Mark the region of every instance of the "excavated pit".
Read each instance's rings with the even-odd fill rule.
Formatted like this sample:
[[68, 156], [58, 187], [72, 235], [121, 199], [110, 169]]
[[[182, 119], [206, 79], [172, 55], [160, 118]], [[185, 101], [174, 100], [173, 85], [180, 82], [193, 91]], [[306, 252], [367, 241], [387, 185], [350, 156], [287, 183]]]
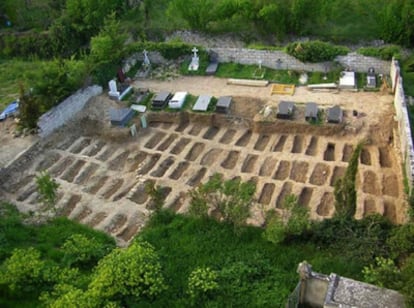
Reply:
[[317, 153], [318, 142], [318, 138], [314, 136], [312, 136], [308, 146], [305, 152], [305, 154], [311, 156], [315, 156]]
[[361, 150], [360, 159], [361, 164], [367, 165], [371, 165], [371, 155], [368, 149], [366, 148], [364, 148]]
[[347, 144], [346, 143], [343, 149], [343, 153], [342, 160], [344, 162], [349, 162], [352, 156], [354, 149], [355, 148], [351, 145]]
[[275, 167], [277, 163], [277, 159], [271, 156], [269, 156], [264, 159], [263, 163], [260, 168], [259, 172], [259, 176], [268, 177], [269, 177], [273, 174], [274, 170]]
[[219, 142], [224, 144], [228, 144], [232, 142], [233, 139], [237, 132], [236, 130], [232, 129], [227, 129], [223, 135], [220, 139]]
[[259, 135], [259, 136], [254, 146], [254, 149], [258, 151], [264, 151], [266, 147], [270, 140], [270, 136], [268, 135]]
[[108, 162], [108, 168], [109, 170], [118, 171], [122, 171], [127, 161], [129, 155], [129, 151], [124, 151], [118, 155], [114, 158]]
[[290, 161], [283, 161], [285, 160], [281, 161], [280, 162], [276, 172], [273, 177], [274, 179], [282, 181], [286, 179], [289, 176], [291, 163]]
[[285, 182], [283, 185], [281, 190], [277, 198], [276, 203], [276, 207], [280, 209], [282, 209], [283, 208], [286, 197], [292, 193], [292, 188], [293, 186], [291, 182]]
[[303, 149], [303, 143], [304, 139], [303, 136], [299, 135], [296, 135], [294, 138], [291, 153], [302, 153]]
[[324, 153], [324, 160], [327, 161], [335, 161], [335, 144], [333, 143], [329, 143], [328, 142], [327, 147]]
[[203, 135], [203, 139], [211, 140], [215, 138], [215, 137], [219, 131], [219, 128], [215, 127], [209, 127], [205, 134]]
[[317, 214], [323, 217], [327, 217], [331, 215], [331, 211], [332, 213], [334, 210], [334, 198], [333, 193], [329, 192], [325, 192], [322, 197], [320, 202], [318, 205], [316, 210]]
[[242, 166], [241, 168], [241, 172], [244, 173], [252, 173], [259, 156], [258, 155], [250, 154], [249, 154], [244, 161]]
[[226, 169], [231, 169], [235, 168], [237, 162], [239, 157], [240, 153], [239, 151], [230, 151], [227, 156], [225, 160], [221, 163], [221, 166]]
[[177, 139], [179, 135], [177, 134], [171, 134], [158, 146], [157, 150], [159, 151], [163, 151], [167, 150], [174, 141], [177, 140]]
[[66, 171], [61, 177], [61, 179], [66, 181], [69, 182], [73, 182], [75, 178], [86, 163], [86, 161], [82, 160], [77, 160], [73, 165], [69, 167]]
[[191, 164], [186, 161], [181, 161], [170, 175], [169, 178], [174, 180], [178, 180], [188, 168], [190, 165]]
[[250, 130], [248, 130], [237, 140], [236, 145], [237, 146], [243, 147], [245, 146], [249, 143], [252, 136], [252, 131]]
[[292, 167], [290, 173], [290, 179], [296, 182], [305, 183], [307, 179], [307, 174], [309, 165], [307, 162], [299, 161], [293, 161]]
[[205, 146], [205, 144], [200, 142], [196, 142], [189, 151], [186, 156], [185, 159], [189, 161], [195, 161], [200, 155], [204, 150]]
[[269, 205], [271, 201], [275, 188], [275, 184], [271, 183], [265, 183], [263, 187], [259, 198], [258, 201], [260, 204]]
[[151, 138], [144, 146], [145, 148], [152, 149], [164, 138], [167, 134], [163, 132], [157, 131]]
[[180, 138], [180, 139], [177, 143], [172, 149], [170, 152], [172, 154], [178, 155], [179, 154], [183, 151], [186, 146], [190, 143], [191, 139], [187, 138]]
[[287, 139], [287, 136], [285, 135], [281, 135], [283, 136], [280, 136], [277, 142], [273, 148], [273, 152], [282, 152]]
[[298, 199], [298, 203], [303, 206], [308, 207], [312, 197], [313, 192], [313, 188], [309, 187], [303, 187], [300, 194]]
[[326, 182], [330, 174], [330, 169], [328, 165], [323, 163], [317, 163], [313, 171], [309, 181], [311, 184], [319, 186], [325, 185]]

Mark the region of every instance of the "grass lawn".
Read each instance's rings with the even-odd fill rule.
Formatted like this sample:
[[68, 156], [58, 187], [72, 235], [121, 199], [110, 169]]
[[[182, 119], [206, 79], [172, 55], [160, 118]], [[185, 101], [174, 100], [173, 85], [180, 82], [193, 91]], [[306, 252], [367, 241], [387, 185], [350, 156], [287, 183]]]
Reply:
[[30, 87], [30, 82], [26, 76], [26, 72], [35, 71], [40, 67], [42, 62], [38, 61], [7, 60], [0, 60], [0, 85], [1, 83], [0, 92], [0, 110], [2, 110], [5, 106], [19, 97], [19, 83], [22, 83], [26, 89]]

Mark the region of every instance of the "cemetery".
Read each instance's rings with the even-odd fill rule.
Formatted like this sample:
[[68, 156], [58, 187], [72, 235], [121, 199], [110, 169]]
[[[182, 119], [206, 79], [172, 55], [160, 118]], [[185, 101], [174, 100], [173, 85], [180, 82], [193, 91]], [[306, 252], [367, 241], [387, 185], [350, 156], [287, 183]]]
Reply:
[[[170, 81], [138, 80], [130, 84], [137, 96], [155, 93], [150, 103], [154, 111], [141, 109], [142, 105], [136, 104], [144, 116], [130, 117], [132, 109], [126, 108], [125, 101], [112, 100], [106, 92], [98, 96], [79, 113], [69, 126], [52, 133], [38, 149], [37, 155], [17, 167], [26, 170], [20, 177], [5, 179], [3, 185], [19, 206], [35, 210], [37, 195], [34, 182], [34, 173], [45, 168], [61, 184], [58, 207], [64, 215], [113, 235], [120, 245], [127, 244], [145, 223], [151, 212], [151, 198], [144, 187], [151, 182], [161, 187], [165, 206], [179, 212], [186, 212], [189, 202], [187, 191], [204, 182], [216, 172], [228, 178], [238, 177], [257, 183], [256, 203], [249, 222], [259, 226], [264, 222], [263, 210], [278, 209], [287, 195], [294, 192], [301, 203], [309, 208], [313, 220], [332, 216], [334, 212], [333, 184], [344, 174], [353, 150], [360, 140], [370, 138], [362, 151], [357, 179], [358, 206], [357, 217], [362, 217], [375, 212], [388, 217], [395, 222], [403, 222], [405, 202], [402, 184], [401, 159], [395, 149], [395, 134], [387, 128], [393, 126], [391, 96], [375, 92], [320, 93], [308, 90], [306, 86], [296, 88], [294, 94], [270, 95], [268, 87], [229, 85], [225, 79], [210, 77], [208, 86], [204, 77], [191, 76]], [[193, 105], [180, 112], [168, 112], [168, 104], [178, 91], [180, 99], [188, 93], [196, 97]], [[324, 115], [323, 125], [313, 125], [305, 120], [321, 110]], [[293, 111], [293, 120], [277, 119], [280, 111], [285, 115]], [[128, 122], [134, 124], [136, 136], [132, 137], [129, 127], [121, 127]], [[205, 112], [215, 106], [215, 112]], [[354, 115], [353, 110], [358, 110], [358, 116]]]

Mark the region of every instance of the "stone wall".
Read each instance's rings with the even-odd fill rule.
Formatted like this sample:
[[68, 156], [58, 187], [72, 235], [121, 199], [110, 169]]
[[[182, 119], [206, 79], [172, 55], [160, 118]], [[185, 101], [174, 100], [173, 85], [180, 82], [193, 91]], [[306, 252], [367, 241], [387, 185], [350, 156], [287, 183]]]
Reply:
[[[262, 65], [273, 69], [277, 69], [301, 71], [306, 71], [310, 72], [314, 71], [323, 72], [334, 67], [334, 62], [309, 63], [304, 63], [289, 55], [283, 51], [275, 50], [259, 50], [240, 48], [211, 48], [210, 50], [215, 52], [218, 54], [219, 62], [234, 62], [244, 64], [250, 64], [257, 65], [258, 61], [262, 61]], [[336, 57], [334, 61], [345, 67], [357, 72], [367, 72], [369, 67], [374, 67], [376, 73], [385, 74], [389, 74], [389, 61], [386, 61], [371, 57], [367, 57], [353, 52], [343, 56]]]
[[93, 97], [101, 94], [103, 90], [100, 86], [95, 85], [89, 87], [85, 89], [78, 90], [77, 92], [66, 99], [61, 103], [50, 110], [39, 118], [38, 125], [39, 129], [39, 136], [43, 138], [49, 135], [57, 128], [63, 125], [85, 106], [86, 102]]
[[409, 180], [410, 189], [413, 185], [414, 175], [414, 149], [412, 135], [409, 118], [403, 87], [403, 80], [400, 74], [400, 69], [398, 61], [392, 60], [390, 72], [392, 83], [392, 87], [395, 91], [394, 100], [394, 104], [396, 112], [396, 119], [398, 123], [398, 127], [401, 145], [402, 159], [405, 164], [405, 168], [406, 174]]
[[[328, 71], [334, 67], [334, 62], [338, 63], [345, 68], [358, 72], [367, 72], [369, 67], [374, 67], [376, 73], [383, 74], [389, 74], [389, 61], [386, 61], [371, 57], [368, 57], [352, 52], [344, 56], [337, 56], [333, 62], [304, 63], [289, 55], [285, 52], [280, 50], [261, 50], [242, 48], [223, 48], [214, 47], [206, 49], [217, 53], [219, 62], [232, 62], [249, 65], [258, 65], [258, 61], [262, 61], [262, 66], [274, 69], [302, 71], [306, 71], [310, 72], [314, 71], [323, 72]], [[124, 72], [128, 72], [135, 64], [143, 61], [143, 53], [135, 53], [125, 60], [123, 67]], [[164, 64], [168, 61], [158, 52], [151, 51], [147, 53], [151, 63], [158, 64]], [[188, 56], [191, 56], [190, 50]]]

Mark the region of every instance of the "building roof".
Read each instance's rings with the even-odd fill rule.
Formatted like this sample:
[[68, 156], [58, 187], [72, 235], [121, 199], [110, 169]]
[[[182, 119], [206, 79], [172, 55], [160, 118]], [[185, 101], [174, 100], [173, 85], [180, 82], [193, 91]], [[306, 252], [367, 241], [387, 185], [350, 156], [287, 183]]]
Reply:
[[193, 110], [200, 111], [205, 111], [207, 110], [211, 100], [212, 96], [211, 95], [207, 95], [203, 94], [205, 95], [200, 95], [195, 103], [193, 107]]
[[305, 117], [317, 117], [318, 113], [318, 105], [316, 103], [312, 102], [307, 102], [305, 108]]
[[278, 114], [288, 115], [292, 113], [295, 106], [296, 105], [292, 102], [288, 101], [282, 101], [279, 103], [278, 110]]
[[231, 104], [232, 98], [231, 96], [223, 96], [219, 98], [217, 102], [216, 107], [221, 108], [229, 109], [227, 108], [229, 108]]
[[340, 122], [342, 121], [343, 113], [342, 109], [337, 105], [333, 107], [328, 109], [327, 120], [329, 121]]

